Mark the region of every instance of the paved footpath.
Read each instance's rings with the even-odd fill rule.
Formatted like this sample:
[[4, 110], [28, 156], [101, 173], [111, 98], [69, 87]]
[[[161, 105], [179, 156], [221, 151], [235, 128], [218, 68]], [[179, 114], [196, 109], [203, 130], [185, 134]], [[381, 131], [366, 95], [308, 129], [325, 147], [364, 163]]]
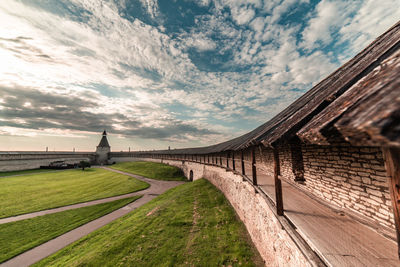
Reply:
[[[144, 190], [129, 194], [93, 201], [77, 204], [41, 212], [50, 212], [48, 213], [35, 212], [30, 214], [36, 214], [34, 217], [52, 213], [53, 210], [63, 211], [59, 209], [66, 210], [79, 207], [84, 207], [79, 205], [84, 205], [88, 206], [103, 203], [136, 195], [144, 195], [141, 198], [117, 210], [90, 222], [47, 242], [23, 253], [7, 261], [0, 265], [2, 267], [7, 267], [11, 266], [20, 267], [31, 265], [52, 254], [103, 226], [143, 205], [169, 189], [184, 183], [180, 181], [162, 181], [150, 179], [140, 176], [120, 171], [105, 167], [101, 167], [101, 168], [133, 177], [151, 184], [149, 188]], [[26, 215], [16, 216], [10, 218], [16, 218], [31, 215], [26, 213]], [[29, 219], [33, 217], [25, 217]], [[105, 200], [104, 202], [97, 202]]]

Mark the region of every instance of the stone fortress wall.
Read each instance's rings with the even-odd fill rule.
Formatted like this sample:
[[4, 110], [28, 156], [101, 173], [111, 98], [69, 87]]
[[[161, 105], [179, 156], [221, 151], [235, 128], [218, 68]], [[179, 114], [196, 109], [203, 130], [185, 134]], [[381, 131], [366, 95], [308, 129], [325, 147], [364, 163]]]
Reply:
[[[278, 148], [280, 171], [279, 178], [291, 184], [324, 204], [346, 213], [354, 217], [393, 238], [395, 234], [394, 220], [385, 165], [381, 150], [375, 147], [354, 147], [344, 143], [333, 146], [303, 145], [294, 147], [287, 143]], [[150, 161], [166, 163], [181, 168], [188, 178], [198, 179], [205, 178], [211, 182], [224, 193], [247, 228], [257, 248], [268, 265], [274, 265], [306, 266], [313, 263], [314, 257], [307, 253], [308, 249], [298, 247], [301, 243], [291, 231], [290, 227], [284, 228], [285, 223], [275, 213], [273, 208], [263, 194], [258, 194], [252, 175], [252, 149], [248, 148], [242, 152], [218, 153], [207, 155], [152, 155], [118, 152], [110, 154], [110, 162], [135, 161]], [[254, 149], [255, 165], [258, 186], [273, 181], [274, 169], [274, 157], [272, 149], [262, 146], [258, 146]], [[244, 173], [253, 183], [243, 179], [242, 172], [241, 156], [243, 156]], [[235, 171], [226, 171], [226, 167]], [[298, 148], [301, 152], [299, 158]]]
[[[280, 179], [290, 183], [315, 198], [334, 208], [345, 212], [365, 222], [386, 233], [394, 234], [395, 227], [389, 187], [389, 181], [387, 177], [383, 156], [380, 148], [372, 147], [355, 147], [345, 143], [341, 143], [334, 146], [304, 145], [299, 146], [301, 158], [297, 157], [299, 151], [288, 144], [279, 147]], [[258, 184], [262, 185], [271, 180], [274, 175], [274, 159], [272, 149], [259, 145], [255, 150], [255, 161]], [[222, 162], [223, 167], [233, 168], [233, 157], [236, 162], [235, 166], [237, 171], [241, 172], [240, 152], [234, 152], [229, 155], [225, 153], [203, 156], [198, 155], [192, 158], [200, 163], [214, 163], [214, 161]], [[110, 154], [110, 162], [131, 161], [138, 160], [134, 153], [114, 152]], [[251, 148], [243, 151], [244, 165], [246, 176], [252, 179]], [[194, 177], [201, 177], [203, 172], [193, 171]], [[170, 155], [170, 157], [182, 158], [182, 155]], [[187, 160], [191, 160], [191, 156], [186, 155]], [[296, 179], [299, 173], [302, 179]], [[166, 155], [164, 161], [169, 157]]]
[[208, 180], [218, 188], [225, 196], [231, 204], [246, 227], [254, 244], [264, 260], [266, 266], [316, 266], [318, 262], [313, 257], [306, 253], [307, 249], [299, 249], [299, 245], [302, 241], [294, 234], [286, 220], [275, 213], [273, 207], [269, 201], [264, 195], [256, 193], [255, 189], [250, 183], [243, 181], [242, 176], [232, 172], [228, 172], [224, 169], [219, 167], [193, 162], [179, 160], [175, 160], [111, 156], [110, 161], [120, 162], [131, 161], [146, 161], [159, 162], [175, 166], [183, 170], [185, 176], [189, 178], [191, 172], [193, 175], [193, 180], [204, 178]]
[[44, 166], [48, 165], [54, 161], [64, 161], [69, 164], [78, 163], [83, 160], [93, 162], [96, 157], [95, 153], [87, 152], [0, 152], [0, 171], [11, 171], [31, 169], [36, 169], [43, 165]]
[[[394, 220], [388, 181], [383, 156], [380, 148], [374, 147], [354, 147], [344, 142], [333, 146], [323, 146], [302, 144], [300, 148], [302, 159], [295, 158], [298, 152], [289, 145], [279, 147], [280, 171], [280, 178], [290, 183], [339, 209], [347, 211], [368, 221], [372, 224], [377, 224], [383, 227], [387, 227], [389, 231], [394, 229]], [[255, 154], [258, 172], [262, 175], [273, 176], [274, 168], [273, 150], [264, 147], [256, 150]], [[302, 172], [302, 181], [296, 181], [297, 172]], [[247, 153], [248, 161], [251, 156]], [[251, 170], [249, 165], [247, 169]]]

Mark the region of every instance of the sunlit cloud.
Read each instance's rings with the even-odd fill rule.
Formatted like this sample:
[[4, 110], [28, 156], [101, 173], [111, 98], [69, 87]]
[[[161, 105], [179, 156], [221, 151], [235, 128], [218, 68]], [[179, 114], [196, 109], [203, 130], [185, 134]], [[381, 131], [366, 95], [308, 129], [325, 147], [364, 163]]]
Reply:
[[72, 0], [28, 1], [3, 0], [0, 6], [0, 124], [0, 136], [24, 136], [39, 139], [47, 135], [78, 139], [78, 137], [97, 138], [97, 133], [105, 129], [121, 139], [121, 143], [138, 141], [134, 145], [139, 149], [171, 145], [177, 147], [205, 145], [222, 141], [243, 134], [271, 118], [356, 53], [399, 19], [400, 9], [390, 8], [396, 5], [396, 0], [319, 1], [293, 0], [279, 1], [245, 0], [161, 1], [151, 0], [129, 1]]

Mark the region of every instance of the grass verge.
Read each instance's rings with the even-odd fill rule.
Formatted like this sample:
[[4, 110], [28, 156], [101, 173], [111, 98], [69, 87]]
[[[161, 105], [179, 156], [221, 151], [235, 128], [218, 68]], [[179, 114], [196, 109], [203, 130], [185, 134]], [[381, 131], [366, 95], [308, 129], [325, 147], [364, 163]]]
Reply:
[[234, 211], [222, 194], [208, 181], [203, 179], [179, 186], [170, 190], [136, 210], [83, 238], [39, 262], [34, 266], [230, 266], [248, 266], [263, 265], [261, 258], [249, 241], [249, 237], [243, 224], [238, 220]]
[[25, 220], [3, 224], [0, 224], [0, 263], [5, 261], [22, 253], [47, 241], [57, 237], [82, 225], [107, 214], [128, 204], [136, 200], [142, 196], [135, 196], [135, 197], [123, 199], [87, 207], [80, 208], [47, 215]]
[[5, 177], [0, 179], [0, 218], [68, 205], [98, 199], [129, 193], [148, 188], [149, 184], [128, 176], [105, 170], [104, 169], [92, 168], [84, 171], [80, 170], [69, 170], [60, 172], [44, 173], [11, 177]]
[[53, 172], [57, 170], [49, 169], [31, 169], [29, 170], [24, 170], [14, 171], [0, 172], [0, 177], [10, 176], [15, 175], [35, 174], [36, 173]]
[[111, 168], [122, 171], [154, 179], [158, 180], [177, 181], [187, 181], [187, 180], [182, 171], [182, 170], [176, 167], [160, 163], [148, 162], [122, 162], [111, 166]]

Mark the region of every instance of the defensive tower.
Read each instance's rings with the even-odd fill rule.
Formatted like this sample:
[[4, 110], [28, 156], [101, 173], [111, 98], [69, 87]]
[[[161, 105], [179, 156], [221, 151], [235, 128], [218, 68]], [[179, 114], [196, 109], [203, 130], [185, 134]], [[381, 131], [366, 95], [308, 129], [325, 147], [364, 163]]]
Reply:
[[110, 151], [110, 146], [107, 139], [107, 135], [106, 130], [104, 130], [102, 136], [101, 140], [99, 144], [96, 148], [96, 163], [101, 165], [106, 164], [108, 164], [108, 160]]

